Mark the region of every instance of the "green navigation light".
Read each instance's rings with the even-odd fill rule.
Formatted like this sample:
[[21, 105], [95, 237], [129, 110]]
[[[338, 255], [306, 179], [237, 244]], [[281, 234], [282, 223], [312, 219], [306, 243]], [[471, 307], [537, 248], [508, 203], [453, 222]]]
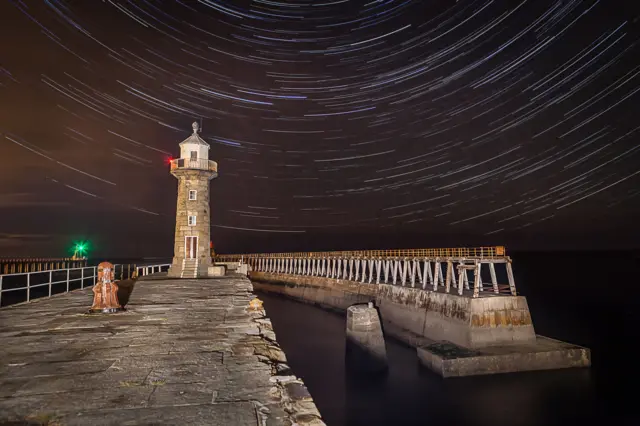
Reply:
[[74, 245], [74, 252], [73, 256], [76, 257], [83, 257], [85, 256], [87, 251], [88, 251], [89, 244], [88, 243], [84, 241], [79, 241], [81, 242], [75, 242]]

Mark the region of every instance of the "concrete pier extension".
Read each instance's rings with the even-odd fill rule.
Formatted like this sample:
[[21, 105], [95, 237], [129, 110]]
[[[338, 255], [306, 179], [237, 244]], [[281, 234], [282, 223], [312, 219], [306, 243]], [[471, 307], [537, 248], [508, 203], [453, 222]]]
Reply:
[[526, 300], [523, 296], [504, 295], [484, 292], [481, 297], [473, 298], [468, 290], [461, 295], [388, 284], [372, 284], [329, 278], [258, 272], [251, 272], [250, 276], [256, 289], [281, 294], [305, 302], [344, 312], [352, 304], [374, 301], [381, 314], [385, 333], [417, 348], [417, 354], [422, 364], [445, 377], [590, 366], [590, 349], [536, 335]]
[[347, 310], [346, 339], [346, 359], [349, 370], [353, 372], [366, 374], [383, 372], [387, 370], [387, 359], [386, 348], [382, 328], [377, 310], [372, 303], [349, 306]]
[[288, 368], [285, 355], [279, 347], [270, 323], [259, 303], [250, 303], [255, 297], [249, 279], [239, 276], [192, 280], [150, 276], [142, 278], [136, 283], [125, 312], [107, 315], [85, 315], [91, 303], [91, 288], [0, 309], [0, 423], [86, 425], [162, 424], [217, 425], [324, 425], [312, 399], [303, 383]]

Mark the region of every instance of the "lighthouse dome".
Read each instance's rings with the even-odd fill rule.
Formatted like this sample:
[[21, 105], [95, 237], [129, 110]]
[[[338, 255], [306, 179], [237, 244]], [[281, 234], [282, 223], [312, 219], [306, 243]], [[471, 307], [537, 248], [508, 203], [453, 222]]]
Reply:
[[209, 148], [211, 147], [198, 135], [199, 127], [197, 122], [192, 123], [193, 133], [186, 139], [180, 143], [180, 158], [194, 160], [208, 160]]

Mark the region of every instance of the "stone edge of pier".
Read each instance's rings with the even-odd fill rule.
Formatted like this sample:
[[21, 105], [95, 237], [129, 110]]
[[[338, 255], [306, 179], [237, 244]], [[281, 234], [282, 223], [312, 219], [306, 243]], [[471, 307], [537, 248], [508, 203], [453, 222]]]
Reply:
[[[321, 418], [321, 414], [317, 408], [313, 399], [302, 379], [296, 376], [287, 363], [286, 354], [277, 341], [276, 335], [271, 322], [264, 308], [260, 308], [253, 311], [257, 314], [252, 315], [252, 322], [256, 323], [260, 331], [260, 337], [267, 345], [264, 354], [258, 350], [254, 353], [260, 361], [271, 365], [272, 371], [270, 380], [278, 391], [274, 393], [279, 396], [279, 403], [288, 415], [287, 420], [294, 426], [326, 426]], [[231, 274], [232, 277], [249, 281], [252, 290], [250, 296], [256, 298], [252, 282], [245, 276], [238, 274]], [[262, 416], [260, 425], [267, 425], [268, 416], [257, 406], [256, 411]], [[279, 374], [286, 371], [290, 374]]]
[[[286, 354], [279, 344], [272, 323], [263, 307], [256, 309], [247, 309], [253, 323], [257, 325], [260, 332], [259, 337], [266, 343], [265, 350], [257, 350], [255, 354], [261, 362], [269, 364], [272, 371], [270, 380], [277, 391], [272, 393], [279, 396], [279, 403], [288, 415], [287, 419], [292, 426], [327, 426], [321, 419], [321, 414], [317, 408], [313, 399], [302, 379], [296, 376], [287, 363]], [[226, 278], [242, 279], [248, 281], [252, 289], [249, 293], [250, 297], [256, 298], [253, 284], [246, 276], [239, 274], [229, 274], [224, 277], [208, 278], [197, 278], [207, 280], [218, 280]], [[268, 414], [257, 405], [256, 414], [260, 417], [259, 426], [268, 425]], [[144, 277], [139, 281], [174, 279], [162, 273]], [[286, 371], [290, 374], [280, 374]]]

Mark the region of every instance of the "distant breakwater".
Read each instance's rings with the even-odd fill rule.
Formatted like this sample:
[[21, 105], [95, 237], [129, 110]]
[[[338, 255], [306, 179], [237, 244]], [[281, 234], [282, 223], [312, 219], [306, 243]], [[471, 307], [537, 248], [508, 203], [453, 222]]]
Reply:
[[4, 275], [11, 274], [33, 272], [51, 270], [86, 267], [89, 264], [86, 258], [79, 259], [69, 258], [0, 258], [0, 274]]

